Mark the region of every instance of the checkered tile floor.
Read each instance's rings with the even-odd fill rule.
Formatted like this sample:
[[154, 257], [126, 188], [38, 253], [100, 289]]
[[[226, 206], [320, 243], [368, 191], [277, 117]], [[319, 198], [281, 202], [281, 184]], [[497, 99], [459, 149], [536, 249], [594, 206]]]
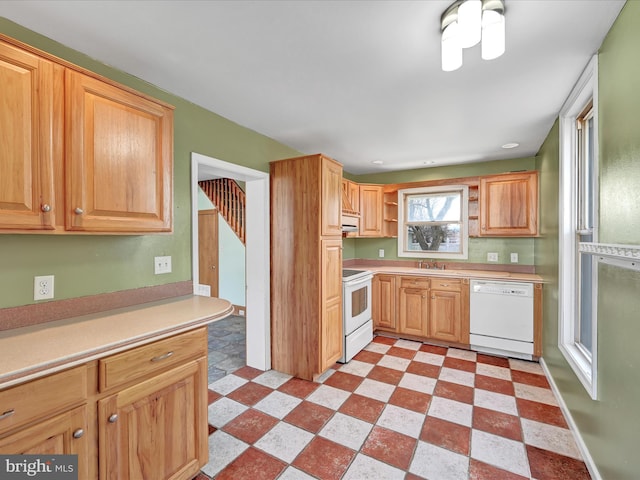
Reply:
[[209, 385], [210, 459], [197, 479], [349, 479], [426, 479], [435, 480], [590, 479], [589, 474], [542, 370], [537, 363], [495, 357], [468, 351], [379, 336], [347, 365], [336, 364], [319, 382], [308, 382], [274, 371], [263, 372], [245, 367]]

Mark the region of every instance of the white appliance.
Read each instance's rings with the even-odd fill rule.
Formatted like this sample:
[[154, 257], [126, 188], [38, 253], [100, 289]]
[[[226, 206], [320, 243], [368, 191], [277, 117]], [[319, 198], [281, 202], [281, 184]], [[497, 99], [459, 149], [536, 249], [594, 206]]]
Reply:
[[338, 361], [342, 363], [348, 362], [360, 351], [373, 340], [373, 328], [371, 303], [372, 299], [372, 282], [373, 274], [369, 271], [343, 269], [343, 330], [344, 336], [343, 355]]
[[533, 283], [528, 283], [472, 280], [470, 286], [470, 346], [474, 350], [531, 360], [533, 353], [533, 339], [534, 335], [533, 322]]

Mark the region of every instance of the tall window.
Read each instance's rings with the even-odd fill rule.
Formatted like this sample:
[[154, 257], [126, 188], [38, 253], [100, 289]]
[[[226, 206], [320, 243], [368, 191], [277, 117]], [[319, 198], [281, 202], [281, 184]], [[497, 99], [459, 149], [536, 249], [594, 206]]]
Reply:
[[593, 399], [597, 398], [597, 273], [596, 258], [591, 254], [580, 251], [580, 244], [597, 242], [597, 203], [598, 199], [597, 150], [597, 57], [593, 57], [578, 81], [561, 112], [560, 122], [560, 240], [559, 331], [559, 348]]
[[398, 239], [398, 255], [408, 257], [445, 258], [467, 258], [468, 230], [468, 219], [467, 214], [468, 206], [468, 186], [445, 186], [443, 187], [426, 187], [400, 190], [398, 194], [399, 216], [400, 221]]

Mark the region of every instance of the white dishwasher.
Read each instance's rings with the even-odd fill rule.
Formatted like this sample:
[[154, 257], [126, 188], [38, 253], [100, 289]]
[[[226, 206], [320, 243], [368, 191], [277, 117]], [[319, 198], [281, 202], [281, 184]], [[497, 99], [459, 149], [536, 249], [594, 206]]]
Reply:
[[470, 286], [470, 345], [473, 350], [504, 355], [531, 360], [533, 353], [533, 293], [534, 289], [532, 283], [507, 282], [472, 280]]

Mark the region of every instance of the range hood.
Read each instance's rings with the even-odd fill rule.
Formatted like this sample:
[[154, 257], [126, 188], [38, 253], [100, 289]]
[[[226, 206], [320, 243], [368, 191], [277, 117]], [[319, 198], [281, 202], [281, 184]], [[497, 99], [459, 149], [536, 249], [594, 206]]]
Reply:
[[359, 229], [357, 225], [348, 223], [345, 223], [345, 219], [343, 219], [342, 228], [342, 232], [357, 232]]
[[354, 210], [348, 197], [345, 191], [342, 189], [342, 232], [355, 232], [359, 231], [359, 221], [360, 213]]

